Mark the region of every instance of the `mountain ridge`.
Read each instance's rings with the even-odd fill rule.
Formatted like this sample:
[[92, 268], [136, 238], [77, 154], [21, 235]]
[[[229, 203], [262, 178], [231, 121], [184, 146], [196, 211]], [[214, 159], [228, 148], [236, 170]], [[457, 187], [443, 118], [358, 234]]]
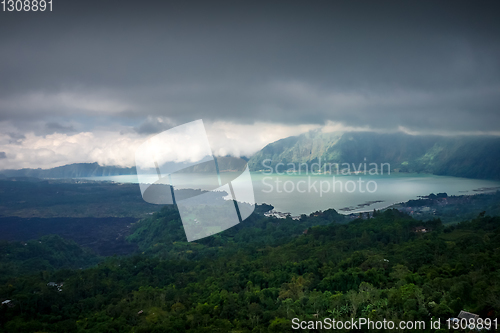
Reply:
[[[401, 133], [382, 134], [373, 132], [335, 132], [325, 133], [318, 130], [278, 140], [265, 146], [248, 160], [248, 165], [251, 171], [260, 171], [271, 168], [282, 173], [293, 166], [298, 170], [301, 163], [310, 166], [316, 164], [332, 164], [389, 163], [391, 172], [414, 172], [470, 178], [500, 180], [500, 137], [490, 136], [462, 136], [450, 137], [434, 135], [412, 135]], [[0, 170], [0, 177], [70, 178], [127, 175], [136, 175], [136, 167], [102, 166], [96, 163], [75, 163], [48, 169], [31, 169], [27, 168], [16, 170], [10, 169]], [[242, 168], [233, 163], [231, 158], [218, 157], [220, 170], [229, 170]]]
[[24, 177], [47, 178], [67, 178], [90, 177], [106, 176], [125, 175], [132, 175], [136, 174], [136, 167], [102, 166], [95, 162], [93, 163], [75, 163], [47, 169], [43, 169], [39, 168], [35, 169], [25, 168], [16, 170], [14, 169], [10, 169], [0, 170], [0, 175], [3, 175], [7, 177]]
[[[260, 151], [253, 155], [249, 162], [250, 170], [255, 171], [272, 168], [274, 172], [281, 172], [292, 169], [298, 170], [301, 162], [310, 166], [314, 163], [322, 165], [328, 164], [359, 163], [389, 163], [393, 172], [418, 172], [470, 178], [491, 179], [500, 179], [500, 138], [492, 136], [468, 137], [464, 136], [450, 137], [434, 135], [412, 135], [401, 133], [382, 134], [371, 132], [338, 132], [324, 133], [320, 131], [311, 131], [297, 136], [285, 138], [269, 144]], [[322, 166], [318, 170], [325, 171]]]

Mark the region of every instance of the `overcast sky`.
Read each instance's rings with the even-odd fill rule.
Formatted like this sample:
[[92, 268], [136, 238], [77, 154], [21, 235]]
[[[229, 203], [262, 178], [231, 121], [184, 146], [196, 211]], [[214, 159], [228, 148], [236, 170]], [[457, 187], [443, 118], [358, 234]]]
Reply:
[[203, 119], [216, 154], [250, 155], [271, 141], [317, 128], [325, 130], [372, 130], [381, 132], [404, 131], [410, 133], [457, 134], [500, 134], [500, 7], [496, 1], [288, 1], [123, 1], [53, 0], [53, 12], [0, 12], [0, 168], [40, 167], [45, 168], [76, 162], [98, 162], [102, 164], [130, 166], [134, 164], [134, 150], [150, 135], [196, 119]]

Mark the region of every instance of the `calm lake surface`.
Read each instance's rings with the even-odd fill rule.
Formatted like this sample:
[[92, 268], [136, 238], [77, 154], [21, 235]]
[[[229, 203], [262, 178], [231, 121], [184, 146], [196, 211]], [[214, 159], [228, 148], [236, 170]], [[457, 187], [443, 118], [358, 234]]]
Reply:
[[[424, 174], [413, 174], [393, 173], [389, 175], [286, 175], [273, 175], [262, 173], [251, 173], [252, 182], [256, 203], [265, 203], [272, 204], [278, 212], [288, 212], [293, 215], [308, 214], [315, 211], [333, 208], [343, 214], [367, 211], [382, 208], [432, 193], [440, 193], [445, 192], [449, 195], [469, 195], [495, 191], [500, 189], [500, 182], [496, 181], [472, 179]], [[191, 188], [208, 189], [201, 176], [193, 176], [193, 174], [183, 174], [182, 179], [183, 186], [177, 188]], [[119, 183], [138, 183], [137, 176], [133, 175], [122, 175], [124, 176], [88, 177], [83, 179], [102, 181], [111, 181]], [[233, 185], [245, 186], [235, 179]], [[156, 175], [151, 175], [152, 182], [158, 179]]]

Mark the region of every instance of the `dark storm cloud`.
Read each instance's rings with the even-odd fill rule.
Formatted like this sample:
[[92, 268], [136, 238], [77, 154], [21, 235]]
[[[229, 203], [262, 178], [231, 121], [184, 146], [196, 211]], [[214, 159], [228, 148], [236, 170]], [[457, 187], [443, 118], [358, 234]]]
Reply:
[[8, 143], [13, 144], [21, 144], [24, 139], [26, 138], [25, 135], [24, 135], [20, 133], [8, 133], [8, 136], [12, 139], [8, 141], [10, 142]]
[[146, 135], [158, 133], [169, 129], [173, 127], [171, 122], [167, 119], [160, 118], [156, 117], [149, 117], [139, 125], [135, 127], [134, 128], [135, 131], [140, 134], [146, 134]]
[[0, 159], [6, 159], [7, 157], [5, 152], [0, 152]]
[[8, 133], [9, 137], [15, 140], [22, 140], [26, 138], [25, 135], [24, 135], [20, 133]]
[[[368, 126], [375, 129], [394, 129], [401, 126], [415, 130], [472, 131], [496, 131], [500, 122], [500, 27], [497, 2], [430, 2], [374, 1], [360, 2], [302, 1], [192, 2], [65, 1], [54, 3], [53, 13], [0, 13], [0, 31], [10, 31], [1, 37], [0, 70], [0, 120], [42, 120], [46, 117], [72, 117], [83, 114], [87, 117], [99, 117], [103, 113], [127, 123], [141, 123], [134, 128], [139, 133], [153, 133], [173, 124], [198, 119], [241, 122], [268, 121], [293, 124], [335, 121], [352, 126]], [[157, 122], [158, 117], [169, 118], [171, 123]]]
[[49, 122], [45, 124], [45, 134], [62, 133], [71, 133], [76, 131], [74, 127], [70, 125], [62, 125], [56, 122]]

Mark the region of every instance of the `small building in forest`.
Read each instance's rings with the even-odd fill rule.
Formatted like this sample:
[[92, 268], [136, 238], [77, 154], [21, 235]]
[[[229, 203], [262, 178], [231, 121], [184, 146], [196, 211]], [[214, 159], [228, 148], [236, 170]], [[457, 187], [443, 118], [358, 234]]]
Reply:
[[417, 227], [414, 230], [414, 232], [421, 233], [426, 233], [430, 231], [428, 228], [421, 226]]
[[479, 317], [479, 315], [468, 312], [461, 310], [458, 316], [459, 319], [466, 319], [468, 322], [471, 319], [477, 320]]

